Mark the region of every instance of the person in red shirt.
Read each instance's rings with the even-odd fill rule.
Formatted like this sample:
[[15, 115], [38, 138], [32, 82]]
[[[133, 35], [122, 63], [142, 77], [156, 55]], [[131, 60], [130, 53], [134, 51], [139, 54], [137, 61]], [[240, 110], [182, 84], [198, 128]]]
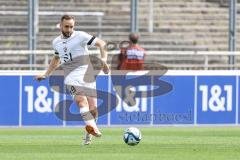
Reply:
[[121, 48], [120, 51], [120, 59], [119, 57], [120, 62], [119, 69], [122, 70], [144, 70], [144, 59], [146, 54], [145, 49], [141, 48], [138, 44], [138, 42], [139, 36], [135, 33], [131, 33], [129, 36], [130, 43], [128, 47], [126, 48]]

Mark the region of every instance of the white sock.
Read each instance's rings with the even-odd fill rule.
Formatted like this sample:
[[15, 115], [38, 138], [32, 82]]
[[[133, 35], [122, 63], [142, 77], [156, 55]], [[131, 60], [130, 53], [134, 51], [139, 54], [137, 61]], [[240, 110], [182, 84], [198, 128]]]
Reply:
[[81, 108], [80, 109], [80, 113], [86, 125], [91, 125], [93, 128], [97, 129], [97, 128], [95, 120], [93, 116], [89, 110], [89, 108], [87, 107], [83, 107]]

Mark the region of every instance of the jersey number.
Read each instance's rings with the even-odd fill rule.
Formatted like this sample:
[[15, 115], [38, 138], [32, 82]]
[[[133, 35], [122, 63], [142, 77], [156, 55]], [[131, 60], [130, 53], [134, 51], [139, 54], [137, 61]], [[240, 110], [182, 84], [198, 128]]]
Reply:
[[67, 52], [64, 56], [64, 62], [66, 62], [70, 60], [71, 62], [72, 60], [72, 54], [71, 53], [67, 54]]

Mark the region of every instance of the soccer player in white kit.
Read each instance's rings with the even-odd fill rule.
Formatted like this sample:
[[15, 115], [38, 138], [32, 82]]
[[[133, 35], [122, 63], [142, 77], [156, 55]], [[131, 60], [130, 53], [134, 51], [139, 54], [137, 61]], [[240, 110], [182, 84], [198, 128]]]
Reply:
[[[59, 65], [64, 66], [63, 69], [67, 68], [71, 71], [66, 75], [65, 74], [64, 82], [67, 86], [73, 96], [73, 99], [80, 108], [80, 113], [82, 117], [86, 124], [85, 128], [87, 132], [86, 132], [84, 140], [84, 144], [87, 145], [91, 143], [92, 135], [96, 137], [100, 137], [101, 133], [96, 125], [96, 121], [98, 116], [96, 100], [96, 97], [85, 94], [85, 90], [76, 91], [78, 90], [76, 86], [82, 87], [88, 87], [95, 90], [95, 82], [91, 83], [85, 82], [83, 78], [87, 70], [88, 65], [75, 66], [71, 66], [71, 62], [74, 63], [73, 60], [79, 57], [88, 55], [88, 46], [95, 46], [100, 49], [102, 64], [102, 68], [103, 72], [107, 74], [109, 71], [109, 67], [106, 62], [107, 58], [107, 53], [104, 48], [106, 43], [102, 40], [93, 36], [92, 36], [85, 32], [81, 31], [75, 31], [74, 28], [75, 24], [75, 20], [73, 16], [65, 15], [61, 18], [60, 28], [61, 30], [61, 35], [54, 39], [52, 43], [55, 53], [54, 57], [52, 58], [51, 62], [46, 71], [43, 75], [39, 75], [34, 78], [38, 81], [43, 80], [49, 76]], [[74, 91], [71, 89], [74, 88]]]

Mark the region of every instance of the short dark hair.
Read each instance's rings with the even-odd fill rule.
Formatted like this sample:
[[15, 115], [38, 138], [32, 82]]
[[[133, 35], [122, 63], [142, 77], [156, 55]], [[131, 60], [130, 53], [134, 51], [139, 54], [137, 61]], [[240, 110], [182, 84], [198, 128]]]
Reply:
[[63, 15], [61, 18], [61, 22], [63, 22], [63, 20], [71, 20], [71, 19], [75, 20], [75, 17], [70, 15]]
[[137, 33], [130, 33], [129, 35], [129, 39], [133, 44], [137, 44], [138, 42], [139, 37]]

